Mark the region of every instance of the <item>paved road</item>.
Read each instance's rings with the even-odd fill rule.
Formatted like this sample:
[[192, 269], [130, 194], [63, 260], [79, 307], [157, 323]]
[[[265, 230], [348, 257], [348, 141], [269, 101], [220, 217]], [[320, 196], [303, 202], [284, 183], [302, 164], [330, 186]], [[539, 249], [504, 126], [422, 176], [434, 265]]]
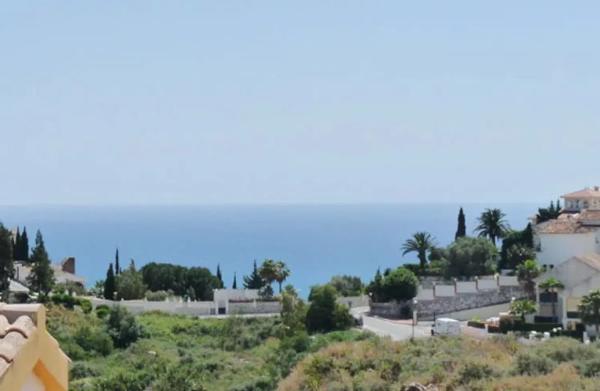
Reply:
[[[413, 327], [411, 322], [394, 321], [380, 318], [363, 315], [363, 329], [373, 332], [378, 335], [383, 336], [389, 336], [393, 341], [409, 340], [413, 335]], [[419, 322], [414, 328], [414, 337], [417, 338], [431, 337], [431, 322]]]

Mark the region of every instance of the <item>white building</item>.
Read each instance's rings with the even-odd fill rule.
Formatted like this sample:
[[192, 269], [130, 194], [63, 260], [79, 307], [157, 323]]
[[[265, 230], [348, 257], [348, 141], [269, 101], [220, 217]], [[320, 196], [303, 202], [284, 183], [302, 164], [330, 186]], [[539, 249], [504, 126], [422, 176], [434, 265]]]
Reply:
[[541, 282], [552, 276], [564, 284], [565, 288], [556, 292], [539, 292], [538, 301], [539, 308], [538, 316], [555, 318], [565, 326], [572, 322], [578, 322], [578, 306], [582, 296], [588, 294], [591, 290], [600, 289], [600, 187], [588, 188], [562, 196], [564, 203], [564, 207], [559, 217], [536, 225], [534, 231], [537, 259], [540, 265], [546, 267], [546, 271], [537, 281]]
[[540, 264], [549, 268], [553, 268], [573, 256], [591, 254], [600, 254], [600, 187], [585, 189], [562, 196], [565, 206], [560, 216], [556, 219], [544, 222], [535, 226], [535, 242], [537, 249], [537, 259]]

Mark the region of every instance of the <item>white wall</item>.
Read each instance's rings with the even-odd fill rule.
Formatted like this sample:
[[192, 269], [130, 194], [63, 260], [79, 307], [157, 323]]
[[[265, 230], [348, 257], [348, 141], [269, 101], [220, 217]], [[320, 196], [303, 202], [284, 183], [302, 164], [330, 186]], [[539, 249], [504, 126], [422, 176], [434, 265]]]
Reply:
[[45, 391], [45, 387], [41, 380], [32, 372], [31, 372], [28, 377], [25, 383], [21, 389], [21, 391]]
[[573, 256], [582, 255], [599, 252], [600, 248], [596, 241], [596, 232], [576, 234], [539, 234], [541, 250], [537, 255], [538, 263], [542, 265], [552, 265], [556, 266], [567, 260]]
[[436, 285], [435, 288], [435, 296], [440, 297], [451, 297], [455, 296], [455, 286], [453, 285]]

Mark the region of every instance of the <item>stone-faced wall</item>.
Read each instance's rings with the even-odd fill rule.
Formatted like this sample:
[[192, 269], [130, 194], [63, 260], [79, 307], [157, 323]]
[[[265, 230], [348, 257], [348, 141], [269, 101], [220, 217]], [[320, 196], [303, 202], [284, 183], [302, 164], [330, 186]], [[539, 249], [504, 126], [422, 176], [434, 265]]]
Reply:
[[[453, 312], [483, 307], [510, 302], [513, 297], [519, 299], [527, 296], [525, 290], [520, 286], [501, 286], [494, 290], [481, 290], [477, 292], [470, 292], [458, 293], [453, 296], [435, 297], [431, 300], [418, 300], [416, 306], [419, 319], [424, 320], [431, 320], [433, 317]], [[371, 303], [370, 312], [373, 315], [389, 318], [406, 318], [407, 308], [413, 308], [412, 300], [407, 302]]]

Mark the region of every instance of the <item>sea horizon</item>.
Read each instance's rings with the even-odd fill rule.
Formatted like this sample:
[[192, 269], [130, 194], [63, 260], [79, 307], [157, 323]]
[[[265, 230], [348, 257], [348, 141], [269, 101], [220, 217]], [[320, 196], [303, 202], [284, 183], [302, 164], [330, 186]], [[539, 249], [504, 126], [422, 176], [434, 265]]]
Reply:
[[220, 265], [226, 287], [230, 287], [235, 273], [240, 288], [244, 276], [251, 272], [254, 259], [259, 263], [266, 258], [281, 259], [289, 265], [292, 273], [287, 282], [299, 289], [302, 296], [306, 296], [311, 286], [327, 282], [334, 275], [346, 274], [359, 276], [366, 284], [379, 268], [395, 267], [416, 261], [416, 257], [410, 254], [403, 257], [400, 249], [404, 241], [416, 231], [429, 231], [435, 238], [438, 245], [446, 246], [454, 239], [459, 208], [463, 206], [467, 219], [467, 232], [472, 235], [477, 216], [487, 207], [497, 207], [504, 211], [512, 228], [522, 229], [543, 203], [400, 203], [316, 203], [157, 205], [40, 205], [0, 206], [0, 221], [9, 229], [26, 226], [32, 246], [36, 229], [40, 229], [53, 263], [72, 255], [77, 259], [77, 274], [85, 278], [87, 287], [103, 278], [118, 247], [123, 268], [133, 258], [138, 268], [149, 262], [165, 262], [187, 266], [204, 266], [215, 272]]

